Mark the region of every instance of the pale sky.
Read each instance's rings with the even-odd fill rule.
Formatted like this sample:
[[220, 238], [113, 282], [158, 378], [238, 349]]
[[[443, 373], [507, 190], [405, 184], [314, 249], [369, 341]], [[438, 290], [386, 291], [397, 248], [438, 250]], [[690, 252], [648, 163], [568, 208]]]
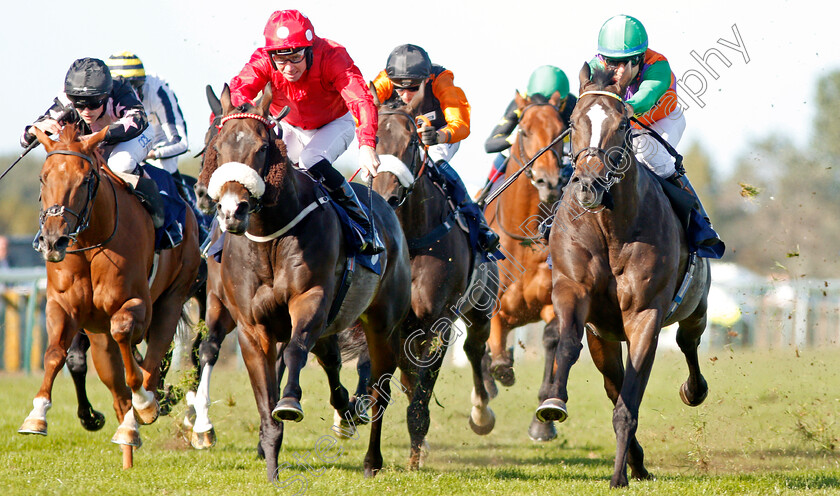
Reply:
[[[557, 65], [569, 76], [573, 93], [578, 94], [578, 70], [595, 52], [599, 27], [608, 17], [621, 13], [637, 16], [647, 28], [651, 48], [665, 55], [682, 86], [677, 90], [686, 108], [687, 129], [679, 148], [683, 153], [694, 140], [701, 141], [719, 172], [730, 171], [738, 157], [747, 153], [750, 141], [775, 133], [788, 136], [802, 147], [809, 142], [816, 78], [840, 68], [840, 46], [836, 19], [815, 3], [772, 1], [749, 6], [735, 2], [693, 2], [687, 7], [671, 1], [641, 2], [476, 1], [366, 2], [175, 1], [148, 0], [127, 5], [85, 0], [13, 3], [5, 7], [0, 23], [0, 50], [3, 68], [0, 85], [4, 116], [0, 124], [0, 152], [20, 151], [18, 141], [24, 126], [41, 114], [62, 88], [64, 76], [73, 59], [88, 56], [105, 59], [112, 53], [130, 50], [141, 58], [147, 70], [166, 79], [178, 97], [188, 125], [191, 153], [200, 150], [209, 112], [203, 87], [210, 82], [217, 91], [239, 71], [255, 48], [263, 44], [262, 29], [272, 11], [296, 7], [311, 18], [317, 35], [343, 44], [369, 81], [383, 68], [389, 52], [398, 44], [413, 43], [425, 47], [434, 62], [454, 71], [456, 84], [463, 88], [472, 107], [472, 133], [451, 163], [473, 189], [483, 183], [492, 157], [484, 153], [483, 143], [517, 89], [524, 90], [531, 71], [541, 64]], [[710, 51], [707, 61], [718, 76], [716, 80], [690, 53], [703, 57], [713, 47], [729, 61], [729, 67]], [[706, 84], [702, 107], [688, 93]]]

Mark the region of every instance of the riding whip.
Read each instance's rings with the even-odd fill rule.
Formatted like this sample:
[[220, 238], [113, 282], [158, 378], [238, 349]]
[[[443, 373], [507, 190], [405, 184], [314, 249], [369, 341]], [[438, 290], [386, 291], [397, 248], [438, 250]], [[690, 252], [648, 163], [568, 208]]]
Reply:
[[[33, 149], [37, 147], [40, 143], [40, 141], [36, 139], [31, 143], [30, 143], [14, 162], [0, 175], [0, 182], [4, 178], [11, 169], [25, 156]], [[72, 112], [73, 112], [75, 108], [67, 106], [62, 112], [56, 119], [56, 121], [61, 122]]]

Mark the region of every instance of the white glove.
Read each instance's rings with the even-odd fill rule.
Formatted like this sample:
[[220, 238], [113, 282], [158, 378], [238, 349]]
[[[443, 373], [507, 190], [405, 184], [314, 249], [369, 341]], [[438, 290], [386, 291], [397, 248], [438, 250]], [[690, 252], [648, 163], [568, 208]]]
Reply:
[[380, 164], [379, 158], [374, 148], [368, 145], [361, 145], [359, 151], [359, 159], [360, 165], [364, 171], [368, 176], [375, 177], [377, 173], [377, 169]]

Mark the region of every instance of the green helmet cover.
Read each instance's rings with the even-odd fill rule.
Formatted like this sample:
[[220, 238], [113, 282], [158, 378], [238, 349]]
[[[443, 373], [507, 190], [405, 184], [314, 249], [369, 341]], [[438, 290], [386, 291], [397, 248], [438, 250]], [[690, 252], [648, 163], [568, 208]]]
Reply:
[[569, 92], [569, 80], [562, 70], [554, 66], [549, 65], [545, 65], [539, 67], [533, 71], [529, 79], [527, 90], [529, 97], [539, 93], [546, 98], [550, 98], [556, 90], [560, 94], [561, 98], [565, 98]]
[[607, 20], [600, 29], [598, 40], [598, 53], [604, 57], [613, 58], [628, 58], [645, 53], [648, 46], [648, 38], [645, 28], [639, 20], [631, 16], [623, 15], [618, 15]]

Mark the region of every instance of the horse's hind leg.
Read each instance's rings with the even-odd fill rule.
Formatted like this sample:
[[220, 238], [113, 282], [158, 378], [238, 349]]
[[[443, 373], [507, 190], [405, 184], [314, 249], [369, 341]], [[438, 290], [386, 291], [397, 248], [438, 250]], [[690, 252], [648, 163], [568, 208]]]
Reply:
[[482, 435], [490, 434], [495, 425], [495, 415], [488, 405], [492, 395], [487, 386], [490, 382], [485, 374], [487, 370], [483, 365], [487, 347], [486, 342], [490, 332], [490, 323], [484, 311], [474, 310], [467, 313], [465, 319], [473, 324], [467, 328], [467, 334], [463, 347], [466, 355], [471, 364], [473, 379], [473, 388], [471, 394], [472, 407], [469, 419], [470, 428], [477, 434]]
[[679, 323], [676, 340], [679, 347], [685, 356], [689, 371], [689, 378], [680, 386], [680, 397], [687, 406], [698, 406], [706, 399], [708, 392], [708, 385], [701, 372], [699, 366], [698, 349], [702, 335], [706, 326], [705, 308], [699, 317], [692, 317]]
[[490, 371], [494, 379], [498, 380], [501, 384], [507, 387], [514, 385], [515, 381], [515, 373], [513, 367], [513, 354], [506, 348], [507, 338], [511, 329], [507, 323], [497, 314], [491, 318], [491, 330], [487, 342], [490, 348], [491, 358]]
[[90, 345], [89, 339], [83, 331], [79, 331], [75, 336], [68, 351], [66, 362], [69, 371], [74, 382], [78, 404], [77, 415], [83, 427], [89, 431], [98, 431], [105, 425], [105, 418], [102, 413], [94, 410], [88, 399], [86, 391], [87, 359], [86, 355]]
[[[615, 407], [618, 400], [624, 377], [621, 342], [608, 341], [588, 332], [587, 337], [588, 346], [594, 363], [603, 376], [605, 391]], [[644, 466], [644, 452], [635, 435], [633, 435], [629, 442], [627, 462], [631, 469], [631, 476], [636, 479], [649, 479], [650, 475]]]
[[[555, 357], [559, 338], [558, 329], [559, 324], [556, 316], [545, 326], [543, 336], [543, 342], [545, 353], [545, 362], [543, 380], [538, 395], [538, 399], [540, 404], [548, 398], [555, 369]], [[541, 422], [535, 415], [529, 427], [529, 438], [534, 441], [546, 442], [557, 438], [557, 431], [553, 421], [545, 422]]]
[[311, 351], [317, 358], [327, 377], [330, 390], [330, 403], [340, 417], [345, 417], [348, 412], [349, 404], [349, 394], [347, 390], [340, 381], [340, 373], [342, 361], [339, 345], [338, 334], [333, 334], [317, 341]]
[[[431, 353], [428, 344], [424, 346], [422, 356], [418, 358], [418, 365], [422, 364], [418, 369], [418, 379], [415, 385], [414, 393], [409, 402], [407, 409], [407, 424], [410, 436], [410, 446], [409, 469], [413, 470], [420, 467], [425, 438], [428, 432], [430, 423], [430, 416], [429, 405], [435, 384], [440, 372], [452, 331], [449, 325], [440, 334], [440, 347]], [[426, 341], [431, 341], [427, 336]]]
[[142, 443], [139, 432], [139, 426], [132, 410], [131, 391], [126, 384], [124, 367], [120, 353], [120, 348], [110, 335], [103, 333], [89, 334], [91, 357], [99, 378], [111, 392], [114, 400], [113, 405], [115, 412], [120, 423], [111, 441], [116, 444], [126, 445], [139, 447]]

